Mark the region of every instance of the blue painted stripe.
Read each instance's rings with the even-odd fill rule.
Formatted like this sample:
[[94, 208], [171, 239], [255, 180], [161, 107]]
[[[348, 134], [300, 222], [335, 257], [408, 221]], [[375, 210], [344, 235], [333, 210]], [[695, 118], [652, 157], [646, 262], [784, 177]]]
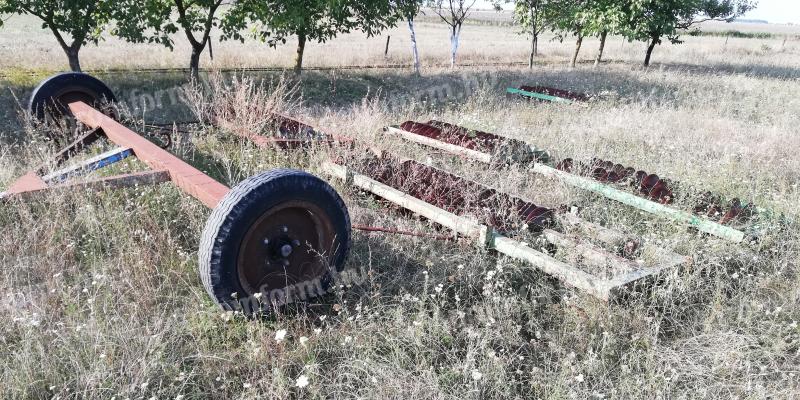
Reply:
[[50, 181], [51, 183], [62, 182], [72, 177], [83, 175], [87, 173], [95, 171], [114, 164], [134, 155], [132, 149], [125, 149], [125, 150], [114, 153], [104, 158], [76, 169], [55, 177]]

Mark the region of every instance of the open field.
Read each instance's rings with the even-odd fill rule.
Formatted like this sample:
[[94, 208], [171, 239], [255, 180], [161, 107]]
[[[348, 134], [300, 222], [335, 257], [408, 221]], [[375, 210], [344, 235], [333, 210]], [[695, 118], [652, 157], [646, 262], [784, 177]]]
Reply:
[[[795, 62], [800, 52], [800, 26], [782, 25], [711, 23], [703, 26], [704, 31], [738, 30], [743, 32], [766, 31], [777, 36], [769, 39], [743, 39], [719, 37], [684, 37], [686, 45], [662, 44], [654, 51], [654, 62], [665, 67], [693, 65], [756, 73], [768, 69], [775, 77], [796, 77]], [[323, 44], [309, 43], [303, 64], [311, 66], [410, 64], [410, 41], [407, 27], [401, 26], [369, 40], [359, 33], [346, 34]], [[10, 17], [0, 36], [0, 51], [11, 56], [0, 59], [0, 74], [21, 70], [53, 71], [65, 68], [66, 59], [54, 39], [32, 17]], [[174, 52], [158, 46], [129, 44], [110, 37], [96, 46], [88, 46], [80, 52], [83, 66], [86, 70], [188, 67], [190, 50], [184, 37], [176, 35]], [[468, 26], [464, 28], [459, 56], [460, 62], [527, 62], [530, 45], [526, 37], [518, 34], [518, 29], [510, 26]], [[233, 68], [256, 67], [292, 67], [297, 42], [291, 40], [275, 49], [254, 41], [214, 43], [214, 61], [205, 51], [201, 63], [202, 67]], [[449, 65], [449, 38], [446, 26], [431, 22], [419, 22], [418, 27], [419, 50], [423, 65]], [[612, 36], [607, 43], [604, 59], [637, 65], [643, 61], [646, 44], [631, 43]], [[574, 41], [568, 38], [564, 43], [554, 41], [552, 35], [546, 33], [540, 40], [541, 61], [566, 64], [574, 49]], [[599, 43], [596, 39], [586, 38], [580, 58], [587, 61], [594, 59]], [[387, 34], [392, 37], [388, 57], [383, 57]], [[425, 20], [436, 21], [429, 16]]]
[[[357, 232], [347, 269], [355, 272], [353, 283], [311, 305], [288, 307], [266, 321], [251, 321], [220, 311], [206, 295], [197, 273], [197, 247], [209, 211], [168, 185], [96, 194], [75, 193], [0, 205], [0, 397], [7, 398], [491, 398], [797, 398], [800, 388], [800, 232], [793, 221], [781, 229], [769, 224], [757, 244], [734, 244], [689, 232], [685, 228], [513, 168], [491, 169], [382, 136], [380, 128], [407, 120], [439, 119], [524, 140], [560, 157], [611, 159], [733, 197], [747, 198], [796, 222], [800, 200], [800, 99], [800, 42], [796, 38], [763, 40], [716, 37], [686, 37], [686, 44], [658, 46], [651, 69], [639, 68], [645, 45], [610, 40], [603, 66], [565, 67], [573, 44], [541, 41], [541, 64], [532, 70], [520, 67], [425, 69], [421, 78], [403, 70], [305, 72], [294, 93], [257, 93], [252, 102], [271, 96], [282, 99], [279, 108], [323, 130], [354, 136], [358, 141], [439, 166], [550, 207], [580, 203], [583, 217], [693, 258], [692, 264], [666, 276], [653, 290], [619, 303], [607, 304], [567, 287], [522, 263], [480, 250], [465, 241], [449, 242]], [[53, 40], [30, 19], [14, 17], [0, 33], [0, 74], [0, 117], [0, 189], [57, 150], [25, 122], [18, 107], [42, 75], [64, 67], [65, 59]], [[265, 151], [221, 128], [197, 124], [178, 137], [172, 151], [229, 186], [267, 168], [300, 167], [323, 177], [319, 163], [331, 156], [359, 159], [365, 150]], [[149, 121], [194, 120], [191, 109], [216, 100], [171, 101], [169, 94], [185, 87], [184, 74], [100, 74], [136, 118]], [[372, 65], [409, 62], [407, 30], [395, 29], [388, 59], [383, 58], [384, 37], [369, 39], [354, 34], [308, 48], [307, 66]], [[189, 54], [180, 41], [175, 54], [156, 47], [124, 44], [111, 39], [81, 52], [85, 69], [183, 67]], [[510, 27], [468, 25], [463, 32], [461, 62], [524, 62], [529, 44]], [[418, 231], [435, 232], [431, 223], [384, 209], [373, 199], [330, 179], [345, 199], [354, 222]], [[218, 68], [291, 65], [292, 42], [273, 51], [257, 44], [214, 44], [215, 59], [202, 62]], [[505, 87], [539, 83], [600, 96], [585, 107], [526, 102], [503, 95]], [[425, 22], [418, 31], [424, 65], [445, 63], [448, 47], [446, 28]], [[281, 73], [247, 73], [269, 86]], [[132, 161], [115, 167], [116, 172], [138, 171], [142, 166]], [[586, 40], [582, 59], [593, 59], [596, 43]], [[757, 26], [796, 36], [798, 27]], [[299, 376], [307, 376], [309, 386], [297, 387]]]

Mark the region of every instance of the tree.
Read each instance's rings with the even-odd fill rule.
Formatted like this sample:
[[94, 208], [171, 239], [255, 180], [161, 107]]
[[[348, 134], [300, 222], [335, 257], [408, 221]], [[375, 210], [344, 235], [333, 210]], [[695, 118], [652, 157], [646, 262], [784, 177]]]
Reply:
[[210, 45], [210, 38], [211, 32], [220, 22], [222, 17], [217, 14], [224, 0], [118, 0], [122, 5], [116, 15], [117, 24], [115, 34], [130, 41], [139, 43], [144, 42], [159, 43], [172, 50], [174, 46], [172, 35], [182, 30], [191, 45], [192, 51], [189, 64], [191, 77], [196, 80], [199, 78], [199, 70], [200, 58], [206, 47]]
[[[552, 29], [559, 33], [556, 38], [563, 40], [568, 34], [577, 36], [576, 49], [570, 63], [574, 68], [583, 40], [584, 36], [595, 35], [600, 37], [601, 45], [595, 64], [599, 64], [607, 35], [611, 31], [616, 31], [620, 20], [625, 16], [619, 10], [624, 2], [617, 0], [514, 0], [515, 5], [514, 16], [515, 22], [523, 28], [523, 32], [531, 36], [531, 48], [529, 60], [529, 68], [533, 67], [534, 58], [538, 53], [538, 37], [545, 29]], [[502, 0], [493, 1], [495, 7], [499, 7]], [[503, 0], [507, 3], [513, 0]]]
[[66, 54], [71, 71], [81, 72], [79, 53], [82, 47], [90, 43], [97, 44], [101, 38], [105, 27], [109, 22], [116, 3], [114, 0], [0, 0], [0, 13], [21, 14], [28, 14], [38, 17], [42, 22], [42, 27], [51, 31]]
[[244, 40], [242, 33], [247, 27], [251, 27], [250, 35], [274, 47], [281, 43], [286, 43], [286, 37], [294, 35], [298, 37], [298, 44], [294, 68], [296, 74], [301, 74], [306, 45], [309, 40], [322, 43], [342, 33], [347, 33], [354, 29], [359, 29], [370, 37], [395, 24], [399, 17], [396, 11], [397, 3], [375, 0], [362, 1], [348, 0], [241, 0], [235, 4], [224, 24], [225, 38]]
[[630, 0], [625, 6], [625, 12], [628, 22], [623, 34], [630, 40], [639, 40], [648, 42], [644, 63], [645, 67], [649, 66], [652, 53], [656, 45], [661, 44], [664, 36], [673, 44], [683, 43], [680, 39], [680, 33], [691, 28], [704, 21], [720, 21], [731, 22], [736, 18], [756, 7], [756, 2], [749, 0]]
[[624, 3], [617, 0], [591, 0], [587, 6], [583, 9], [585, 26], [584, 31], [599, 37], [600, 43], [594, 65], [597, 66], [601, 63], [607, 37], [609, 33], [620, 33], [624, 26], [625, 20]]
[[417, 15], [421, 12], [421, 8], [424, 3], [424, 0], [399, 0], [397, 3], [396, 8], [399, 15], [406, 20], [408, 25], [410, 34], [412, 55], [415, 74], [420, 75], [420, 65], [416, 34], [414, 21]]
[[570, 62], [570, 66], [575, 68], [584, 37], [591, 34], [593, 25], [590, 22], [592, 16], [590, 11], [592, 6], [592, 0], [553, 0], [551, 6], [547, 8], [544, 18], [549, 21], [552, 27], [557, 33], [557, 37], [562, 40], [568, 35], [574, 35], [576, 38], [576, 47]]
[[523, 33], [530, 34], [531, 40], [531, 46], [529, 60], [529, 68], [533, 69], [534, 59], [538, 52], [538, 39], [540, 34], [546, 29], [548, 22], [545, 18], [545, 11], [552, 1], [546, 0], [517, 0], [515, 3], [514, 16], [515, 22], [522, 27]]
[[624, 24], [625, 14], [622, 7], [625, 3], [618, 0], [554, 0], [550, 7], [552, 24], [556, 30], [560, 30], [564, 33], [574, 35], [577, 39], [570, 66], [574, 68], [577, 63], [583, 39], [589, 36], [596, 36], [600, 38], [600, 48], [595, 59], [595, 65], [599, 65], [603, 57], [603, 52], [609, 32], [618, 32]]
[[431, 4], [435, 13], [450, 27], [451, 53], [451, 67], [455, 67], [456, 63], [456, 57], [459, 45], [460, 35], [463, 24], [465, 20], [469, 15], [470, 10], [475, 4], [477, 0], [449, 0], [446, 2], [443, 0], [433, 0]]

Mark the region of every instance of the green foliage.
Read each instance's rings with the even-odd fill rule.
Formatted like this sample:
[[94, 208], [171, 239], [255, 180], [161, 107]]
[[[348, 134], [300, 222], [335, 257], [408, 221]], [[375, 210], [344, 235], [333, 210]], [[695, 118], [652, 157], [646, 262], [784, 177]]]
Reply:
[[[121, 0], [115, 18], [117, 22], [114, 33], [118, 36], [132, 42], [139, 43], [145, 42], [161, 44], [170, 49], [174, 48], [173, 35], [181, 30], [185, 32], [192, 45], [205, 47], [211, 30], [220, 24], [220, 18], [217, 13], [223, 0], [195, 0], [187, 3], [182, 0]], [[201, 35], [200, 40], [195, 37], [196, 33]]]
[[660, 44], [664, 36], [672, 43], [681, 43], [680, 36], [681, 31], [689, 29], [700, 22], [712, 20], [729, 22], [755, 7], [755, 2], [748, 0], [632, 0], [626, 7], [625, 11], [627, 15], [628, 23], [623, 32], [628, 39], [633, 40], [651, 41], [651, 43]]
[[413, 9], [409, 2], [363, 1], [341, 0], [299, 0], [295, 1], [283, 0], [276, 1], [244, 0], [236, 3], [230, 11], [222, 26], [225, 33], [223, 38], [242, 40], [249, 35], [265, 42], [272, 46], [285, 42], [288, 36], [301, 35], [310, 40], [322, 43], [342, 33], [347, 33], [358, 28], [369, 36], [373, 36], [390, 27], [394, 26], [401, 17]]
[[[73, 44], [80, 46], [90, 43], [97, 44], [105, 27], [109, 22], [116, 2], [112, 0], [4, 0], [0, 2], [0, 13], [17, 14], [29, 14], [37, 17], [42, 20], [42, 27], [54, 31], [66, 33], [73, 39]], [[0, 26], [2, 26], [2, 20], [0, 20]], [[63, 46], [65, 42], [61, 40]]]
[[[112, 18], [117, 3], [112, 0], [1, 0], [0, 5], [0, 13], [17, 14], [28, 14], [38, 17], [42, 22], [42, 28], [51, 30], [69, 59], [70, 67], [73, 71], [81, 71], [78, 53], [83, 46], [89, 43], [97, 44], [101, 38], [105, 28]], [[67, 43], [70, 37], [72, 42]], [[68, 39], [63, 35], [68, 35]]]
[[173, 34], [182, 30], [192, 47], [192, 52], [190, 62], [190, 73], [193, 79], [197, 79], [199, 75], [199, 68], [200, 56], [210, 41], [210, 36], [212, 29], [218, 26], [222, 17], [217, 14], [224, 0], [195, 0], [188, 2], [184, 0], [121, 0], [116, 17], [117, 23], [114, 33], [118, 36], [132, 42], [140, 43], [145, 42], [161, 44], [170, 49], [174, 49]]
[[549, 22], [547, 18], [548, 12], [553, 2], [549, 0], [521, 0], [515, 2], [514, 15], [514, 20], [522, 29], [523, 33], [525, 33], [537, 35], [543, 31], [549, 26]]
[[583, 23], [583, 32], [587, 35], [597, 35], [603, 32], [610, 32], [619, 33], [624, 27], [626, 20], [626, 16], [624, 6], [625, 3], [617, 0], [591, 0], [583, 1], [584, 5], [578, 9], [578, 19]]
[[536, 35], [547, 29], [551, 29], [563, 35], [570, 34], [579, 34], [583, 36], [598, 35], [604, 32], [618, 32], [625, 24], [626, 16], [622, 1], [615, 0], [515, 0], [514, 20], [522, 27], [524, 32], [530, 34], [534, 29]]
[[397, 0], [395, 3], [394, 8], [398, 15], [403, 18], [407, 20], [412, 20], [420, 13], [422, 6], [426, 4], [426, 0]]

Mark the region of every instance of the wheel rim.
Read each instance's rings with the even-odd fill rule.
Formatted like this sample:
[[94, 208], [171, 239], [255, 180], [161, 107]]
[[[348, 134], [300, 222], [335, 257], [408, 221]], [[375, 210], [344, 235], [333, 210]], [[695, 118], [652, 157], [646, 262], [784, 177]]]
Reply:
[[283, 289], [299, 283], [310, 283], [322, 277], [327, 273], [330, 261], [335, 250], [335, 231], [332, 222], [320, 207], [305, 201], [291, 201], [272, 208], [254, 222], [245, 235], [237, 259], [237, 270], [240, 284], [248, 296], [276, 289]]
[[116, 113], [112, 107], [106, 107], [101, 97], [96, 93], [80, 88], [73, 89], [69, 88], [56, 95], [51, 98], [43, 104], [41, 112], [44, 117], [44, 121], [51, 124], [56, 123], [70, 123], [74, 124], [74, 118], [69, 108], [69, 104], [73, 102], [80, 101], [85, 103], [99, 110], [103, 113], [115, 119], [116, 119]]

